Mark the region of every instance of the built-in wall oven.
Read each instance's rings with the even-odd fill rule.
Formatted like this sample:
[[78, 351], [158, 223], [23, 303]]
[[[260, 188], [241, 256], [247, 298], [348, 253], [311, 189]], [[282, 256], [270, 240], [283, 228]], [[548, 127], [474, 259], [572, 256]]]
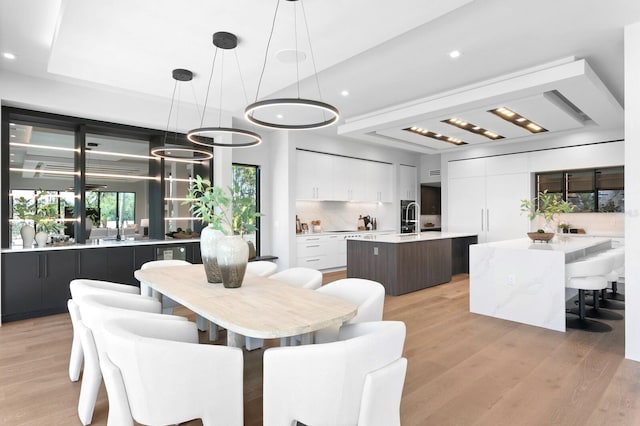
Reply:
[[409, 208], [409, 205], [415, 201], [413, 200], [401, 200], [401, 208], [400, 225], [400, 229], [401, 233], [415, 233], [415, 215], [416, 211], [414, 207]]

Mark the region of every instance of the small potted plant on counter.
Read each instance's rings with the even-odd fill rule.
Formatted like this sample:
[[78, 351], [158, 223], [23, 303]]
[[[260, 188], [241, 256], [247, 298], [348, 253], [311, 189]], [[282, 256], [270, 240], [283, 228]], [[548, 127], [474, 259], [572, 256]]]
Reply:
[[561, 228], [562, 233], [569, 233], [569, 230], [571, 225], [567, 223], [560, 223], [559, 226], [560, 230]]
[[535, 232], [528, 233], [529, 237], [535, 241], [548, 241], [552, 239], [554, 235], [552, 223], [556, 214], [563, 213], [568, 213], [573, 211], [574, 206], [562, 199], [561, 195], [556, 193], [549, 193], [546, 189], [542, 192], [539, 192], [537, 198], [533, 200], [521, 199], [520, 211], [528, 214], [530, 220], [533, 220], [540, 216], [544, 218], [545, 222], [544, 227]]

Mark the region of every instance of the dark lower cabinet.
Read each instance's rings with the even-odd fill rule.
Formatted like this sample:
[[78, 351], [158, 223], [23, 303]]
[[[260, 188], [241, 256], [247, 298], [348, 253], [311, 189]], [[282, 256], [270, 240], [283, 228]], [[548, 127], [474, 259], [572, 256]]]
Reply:
[[[111, 281], [132, 285], [140, 285], [134, 276], [134, 271], [139, 269], [146, 262], [156, 260], [156, 249], [166, 246], [162, 244], [149, 245], [68, 249], [44, 251], [2, 253], [2, 322], [67, 312], [66, 302], [70, 296], [69, 282], [76, 278], [84, 278]], [[195, 263], [201, 263], [199, 243], [193, 242], [182, 245], [186, 252], [186, 260]]]
[[51, 251], [49, 252], [15, 253], [6, 253], [2, 255], [3, 266], [2, 271], [2, 321], [8, 321], [59, 313], [67, 311], [66, 302], [70, 296], [69, 289], [69, 282], [75, 278], [76, 260], [74, 251]]

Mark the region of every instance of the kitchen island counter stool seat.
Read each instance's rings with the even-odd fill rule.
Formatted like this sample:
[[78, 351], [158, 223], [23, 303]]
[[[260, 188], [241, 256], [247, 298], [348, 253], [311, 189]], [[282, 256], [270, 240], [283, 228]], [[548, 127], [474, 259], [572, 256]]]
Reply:
[[595, 332], [607, 332], [613, 330], [610, 326], [601, 322], [588, 319], [586, 317], [585, 295], [586, 291], [593, 291], [595, 295], [599, 291], [608, 288], [607, 275], [613, 270], [613, 258], [604, 256], [593, 257], [566, 264], [565, 271], [565, 287], [578, 290], [578, 318], [566, 319], [566, 326], [569, 328], [575, 328]]
[[246, 271], [247, 273], [264, 277], [268, 277], [275, 273], [277, 269], [277, 265], [273, 262], [267, 261], [253, 261], [248, 263]]

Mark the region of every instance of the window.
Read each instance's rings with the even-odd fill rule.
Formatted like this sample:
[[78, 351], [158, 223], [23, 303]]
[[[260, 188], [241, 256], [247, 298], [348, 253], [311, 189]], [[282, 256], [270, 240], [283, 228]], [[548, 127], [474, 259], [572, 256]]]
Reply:
[[257, 231], [245, 232], [244, 239], [253, 243], [256, 249], [256, 254], [260, 255], [260, 241], [259, 224], [260, 218], [254, 218], [255, 213], [260, 211], [259, 200], [259, 192], [260, 170], [259, 166], [239, 164], [232, 164], [233, 215], [234, 229], [239, 229], [243, 223], [254, 225], [259, 228]]
[[590, 169], [549, 172], [536, 174], [537, 192], [542, 192], [546, 190], [550, 193], [556, 193], [561, 194], [563, 199], [574, 205], [574, 212], [624, 212], [624, 167], [610, 167], [612, 168]]
[[105, 227], [109, 228], [124, 227], [135, 223], [135, 210], [136, 194], [133, 192], [92, 191], [86, 193], [87, 217], [91, 218], [94, 227]]

